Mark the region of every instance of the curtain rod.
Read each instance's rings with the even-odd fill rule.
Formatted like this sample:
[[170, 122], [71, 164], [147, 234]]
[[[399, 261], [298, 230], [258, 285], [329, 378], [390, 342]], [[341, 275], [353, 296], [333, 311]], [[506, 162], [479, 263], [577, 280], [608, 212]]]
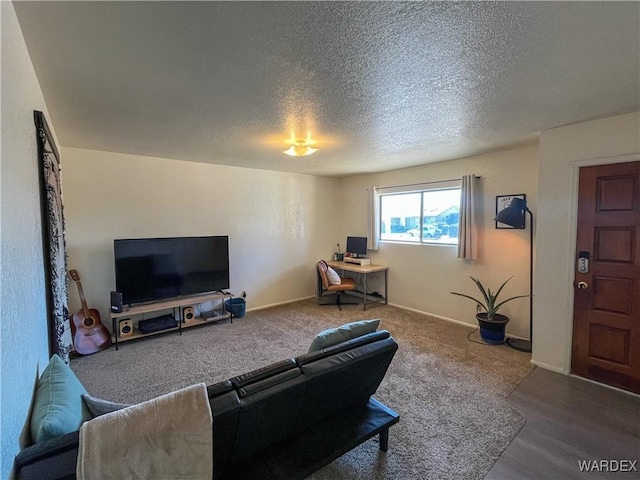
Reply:
[[[407, 187], [425, 185], [450, 182], [455, 181], [461, 181], [463, 178], [455, 178], [451, 179], [443, 180], [424, 182], [414, 183], [410, 184], [398, 185], [380, 187], [376, 187], [377, 190], [393, 188]], [[475, 179], [481, 179], [481, 176], [475, 176]]]

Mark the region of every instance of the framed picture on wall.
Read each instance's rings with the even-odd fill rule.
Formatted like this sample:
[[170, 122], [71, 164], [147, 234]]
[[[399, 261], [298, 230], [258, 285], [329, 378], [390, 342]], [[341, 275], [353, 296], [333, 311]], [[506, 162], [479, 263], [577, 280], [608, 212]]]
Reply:
[[[513, 198], [518, 198], [526, 200], [526, 194], [513, 194], [509, 195], [502, 195], [496, 196], [496, 216], [504, 209], [509, 207]], [[523, 210], [522, 215], [522, 227], [513, 227], [509, 225], [496, 221], [495, 224], [495, 229], [524, 229], [525, 219], [525, 213]]]

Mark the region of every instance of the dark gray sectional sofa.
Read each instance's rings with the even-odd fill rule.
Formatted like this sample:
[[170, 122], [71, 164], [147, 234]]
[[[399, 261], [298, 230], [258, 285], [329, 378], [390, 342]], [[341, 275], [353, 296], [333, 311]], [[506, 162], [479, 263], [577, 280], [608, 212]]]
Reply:
[[[389, 427], [399, 421], [399, 415], [372, 397], [384, 377], [398, 347], [388, 331], [382, 330], [352, 339], [324, 349], [279, 362], [246, 374], [207, 387], [213, 418], [214, 479], [302, 479], [370, 438], [379, 435], [381, 451], [387, 450]], [[19, 479], [74, 479], [78, 447], [78, 431], [25, 448], [15, 459], [15, 470]]]

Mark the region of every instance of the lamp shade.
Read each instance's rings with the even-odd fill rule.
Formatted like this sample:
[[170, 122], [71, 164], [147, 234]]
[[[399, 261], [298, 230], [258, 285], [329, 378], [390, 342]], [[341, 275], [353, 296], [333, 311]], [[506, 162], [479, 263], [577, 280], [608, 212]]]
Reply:
[[508, 207], [500, 211], [496, 216], [495, 220], [498, 222], [503, 223], [512, 227], [522, 229], [525, 225], [525, 217], [524, 212], [528, 210], [526, 200], [520, 198], [514, 197], [511, 201]]

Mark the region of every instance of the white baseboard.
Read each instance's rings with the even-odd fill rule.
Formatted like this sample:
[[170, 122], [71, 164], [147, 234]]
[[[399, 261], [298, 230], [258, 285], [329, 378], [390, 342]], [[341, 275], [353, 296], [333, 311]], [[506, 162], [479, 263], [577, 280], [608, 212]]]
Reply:
[[536, 361], [532, 359], [531, 363], [538, 367], [561, 374], [566, 375], [567, 373], [560, 367], [555, 366], [547, 364], [542, 362]]
[[475, 328], [477, 325], [477, 323], [471, 323], [465, 322], [447, 317], [411, 308], [402, 305], [391, 303], [388, 304], [400, 309], [420, 314], [425, 315], [449, 322], [468, 327]]
[[[477, 323], [470, 323], [431, 313], [407, 307], [398, 304], [388, 303], [397, 308], [428, 316], [467, 327], [474, 328], [478, 326]], [[558, 370], [554, 367], [547, 365], [537, 363], [532, 360], [530, 362], [535, 365], [551, 370], [556, 371], [559, 373], [565, 373], [560, 370]], [[516, 335], [507, 333], [508, 338], [514, 338], [524, 340], [528, 340], [524, 338]]]
[[313, 298], [315, 298], [315, 295], [310, 295], [312, 296], [307, 296], [289, 300], [268, 304], [262, 305], [255, 307], [246, 309], [247, 312], [256, 311], [273, 307], [292, 303]]

